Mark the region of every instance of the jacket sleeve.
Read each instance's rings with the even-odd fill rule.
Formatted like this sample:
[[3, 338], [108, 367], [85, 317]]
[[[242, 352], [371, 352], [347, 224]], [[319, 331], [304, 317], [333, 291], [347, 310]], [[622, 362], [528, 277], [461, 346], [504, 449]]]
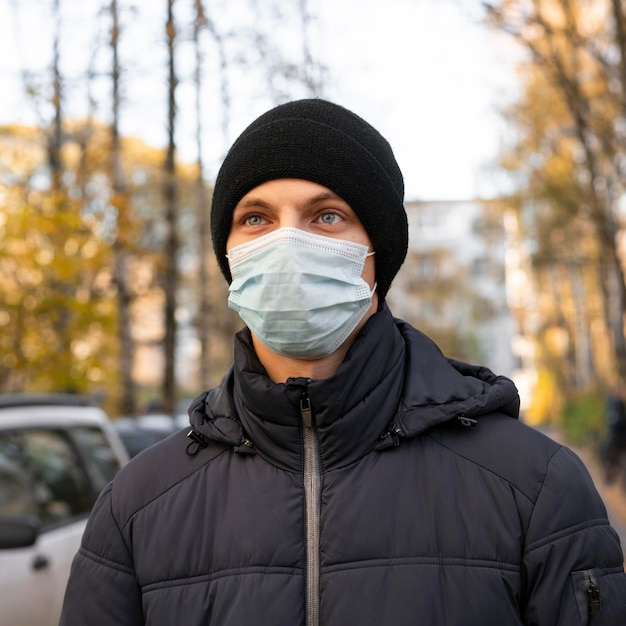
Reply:
[[84, 533], [81, 546], [74, 559], [65, 595], [63, 608], [59, 626], [144, 626], [140, 589], [134, 573], [132, 559], [111, 509], [111, 496], [112, 484], [103, 490], [94, 506]]
[[527, 531], [524, 558], [524, 570], [526, 589], [525, 623], [531, 626], [575, 626], [579, 625], [610, 626], [626, 625], [626, 575], [623, 567], [624, 557], [617, 534], [609, 524], [605, 508], [588, 472], [578, 457], [571, 450], [562, 447], [551, 458]]

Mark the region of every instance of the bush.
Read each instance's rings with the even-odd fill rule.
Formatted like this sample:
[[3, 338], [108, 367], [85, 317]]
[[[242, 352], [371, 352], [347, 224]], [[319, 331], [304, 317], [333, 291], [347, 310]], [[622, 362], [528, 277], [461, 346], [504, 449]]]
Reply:
[[597, 444], [604, 435], [604, 409], [605, 401], [604, 397], [597, 393], [585, 393], [569, 399], [566, 403], [559, 417], [560, 424], [567, 439], [576, 444]]

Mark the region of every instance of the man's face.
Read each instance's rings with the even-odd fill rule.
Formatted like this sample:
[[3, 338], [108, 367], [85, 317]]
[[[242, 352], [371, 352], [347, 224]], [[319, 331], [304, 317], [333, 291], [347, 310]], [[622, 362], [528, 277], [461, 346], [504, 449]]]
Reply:
[[[368, 246], [370, 252], [373, 251], [370, 238], [355, 213], [347, 203], [328, 188], [313, 182], [299, 179], [277, 179], [259, 185], [246, 194], [235, 207], [230, 233], [227, 242], [227, 250], [283, 227], [292, 227], [318, 235], [346, 240]], [[375, 256], [369, 256], [366, 260], [362, 276], [372, 289], [375, 282]]]

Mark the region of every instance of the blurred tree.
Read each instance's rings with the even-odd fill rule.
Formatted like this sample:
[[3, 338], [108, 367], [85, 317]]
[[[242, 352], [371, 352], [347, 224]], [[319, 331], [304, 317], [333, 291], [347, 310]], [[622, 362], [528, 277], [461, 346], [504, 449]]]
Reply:
[[[50, 163], [43, 146], [47, 143], [43, 131], [16, 127], [2, 128], [2, 167], [0, 171], [0, 189], [3, 196], [0, 235], [0, 348], [0, 389], [7, 391], [30, 390], [59, 390], [84, 392], [103, 384], [106, 371], [111, 368], [108, 336], [114, 319], [109, 286], [108, 246], [97, 223], [89, 218], [72, 199], [72, 189], [53, 193], [49, 186]], [[64, 179], [72, 180], [67, 162], [75, 165], [80, 153], [75, 143], [65, 140]]]
[[164, 363], [162, 408], [165, 413], [174, 415], [176, 400], [176, 381], [177, 305], [179, 281], [178, 255], [179, 251], [178, 215], [179, 210], [176, 162], [176, 92], [178, 81], [176, 73], [175, 55], [177, 31], [174, 19], [174, 8], [175, 0], [167, 0], [167, 19], [165, 27], [168, 71], [167, 114], [167, 144], [164, 165], [163, 193], [165, 209], [166, 234], [164, 252], [164, 268], [163, 285], [165, 301], [164, 312]]
[[[238, 94], [237, 106], [268, 106], [282, 99], [321, 94], [323, 69], [316, 61], [309, 35], [315, 21], [305, 0], [289, 5], [278, 1], [238, 0], [238, 7], [224, 0], [211, 3], [212, 20], [200, 0], [188, 4], [174, 1], [140, 8], [120, 0], [97, 0], [79, 5], [53, 0], [25, 0], [16, 12], [31, 17], [25, 5], [47, 11], [51, 25], [50, 53], [41, 72], [24, 69], [25, 86], [40, 124], [34, 129], [3, 128], [0, 164], [0, 194], [8, 201], [0, 207], [0, 290], [7, 300], [0, 302], [0, 390], [57, 389], [107, 390], [111, 413], [132, 413], [145, 398], [146, 385], [170, 411], [183, 383], [186, 393], [217, 381], [230, 358], [230, 338], [239, 321], [226, 307], [225, 284], [209, 252], [209, 186], [203, 151], [216, 151], [220, 140], [227, 144], [232, 103], [229, 84], [246, 85], [246, 95]], [[122, 133], [131, 104], [128, 93], [139, 73], [146, 72], [145, 58], [155, 85], [167, 67], [166, 112], [167, 144], [164, 150], [152, 148]], [[167, 8], [165, 38], [153, 32], [154, 49], [140, 60], [130, 57], [127, 33], [130, 11], [163, 16]], [[192, 169], [178, 159], [177, 132], [188, 131], [190, 83], [196, 84], [196, 167]], [[189, 375], [195, 339], [204, 348], [199, 377]], [[88, 46], [66, 33], [93, 30]], [[277, 39], [276, 30], [288, 24], [298, 36]], [[160, 367], [160, 381], [145, 372]], [[99, 115], [107, 119], [106, 126], [97, 121]], [[175, 371], [184, 359], [182, 374]], [[195, 65], [188, 62], [195, 50]], [[180, 324], [183, 340], [176, 333]], [[184, 106], [186, 115], [176, 114]]]
[[[506, 0], [484, 3], [489, 24], [513, 36], [526, 54], [526, 64], [520, 69], [521, 97], [506, 113], [515, 128], [515, 139], [502, 164], [517, 175], [519, 215], [532, 247], [533, 265], [539, 289], [549, 294], [547, 310], [542, 311], [544, 331], [557, 327], [566, 331], [567, 343], [563, 354], [554, 354], [554, 343], [544, 340], [541, 345], [552, 354], [552, 366], [560, 370], [561, 382], [568, 388], [597, 382], [598, 371], [607, 376], [607, 350], [619, 375], [626, 376], [626, 344], [624, 338], [625, 291], [623, 260], [624, 249], [620, 246], [620, 201], [624, 195], [625, 104], [624, 17], [621, 2], [574, 0]], [[599, 340], [598, 323], [611, 334], [611, 341]]]
[[201, 43], [201, 33], [204, 28], [215, 34], [215, 39], [219, 50], [223, 51], [221, 39], [213, 24], [209, 23], [202, 0], [193, 0], [195, 12], [193, 27], [193, 37], [195, 57], [194, 79], [195, 95], [197, 165], [197, 185], [196, 208], [198, 251], [197, 257], [198, 273], [196, 320], [199, 348], [199, 382], [202, 387], [210, 380], [210, 345], [212, 312], [210, 276], [208, 266], [209, 257], [212, 249], [209, 226], [209, 196], [205, 180], [205, 171], [203, 155], [203, 108], [202, 104], [203, 82], [203, 53]]
[[109, 7], [111, 22], [110, 46], [111, 50], [112, 116], [110, 132], [110, 175], [112, 195], [110, 201], [117, 214], [115, 236], [113, 245], [114, 261], [114, 280], [117, 298], [117, 316], [120, 394], [118, 412], [123, 415], [134, 415], [136, 411], [136, 388], [133, 370], [135, 348], [131, 325], [131, 308], [133, 293], [129, 281], [130, 243], [133, 239], [133, 233], [130, 201], [123, 169], [123, 154], [120, 130], [121, 88], [121, 70], [119, 44], [121, 28], [118, 4], [117, 0], [111, 0]]
[[[110, 178], [110, 126], [94, 123], [89, 143], [82, 144], [83, 122], [64, 123], [64, 173], [63, 210], [59, 210], [50, 192], [45, 130], [17, 127], [0, 127], [0, 355], [0, 390], [75, 390], [85, 392], [107, 390], [112, 414], [120, 414], [117, 326], [119, 310], [115, 274], [118, 268], [115, 249], [119, 224], [118, 207], [112, 204], [114, 193]], [[166, 234], [163, 217], [165, 212], [161, 194], [163, 152], [135, 139], [121, 139], [121, 149], [125, 156], [122, 166], [130, 208], [126, 234], [133, 242], [127, 247], [126, 282], [134, 297], [130, 323], [135, 342], [150, 352], [163, 333], [162, 324], [147, 322], [155, 302], [162, 301], [163, 247]], [[194, 222], [192, 212], [196, 183], [193, 168], [179, 167], [181, 213], [193, 219], [182, 219], [184, 236], [192, 240]]]

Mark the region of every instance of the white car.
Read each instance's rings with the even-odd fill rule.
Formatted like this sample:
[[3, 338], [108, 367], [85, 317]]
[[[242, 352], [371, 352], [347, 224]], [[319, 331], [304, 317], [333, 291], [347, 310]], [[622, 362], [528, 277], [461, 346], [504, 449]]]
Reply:
[[103, 411], [78, 397], [62, 395], [42, 396], [0, 396], [0, 624], [8, 626], [57, 626], [71, 562], [78, 549], [88, 515], [98, 494], [128, 458], [126, 451]]

